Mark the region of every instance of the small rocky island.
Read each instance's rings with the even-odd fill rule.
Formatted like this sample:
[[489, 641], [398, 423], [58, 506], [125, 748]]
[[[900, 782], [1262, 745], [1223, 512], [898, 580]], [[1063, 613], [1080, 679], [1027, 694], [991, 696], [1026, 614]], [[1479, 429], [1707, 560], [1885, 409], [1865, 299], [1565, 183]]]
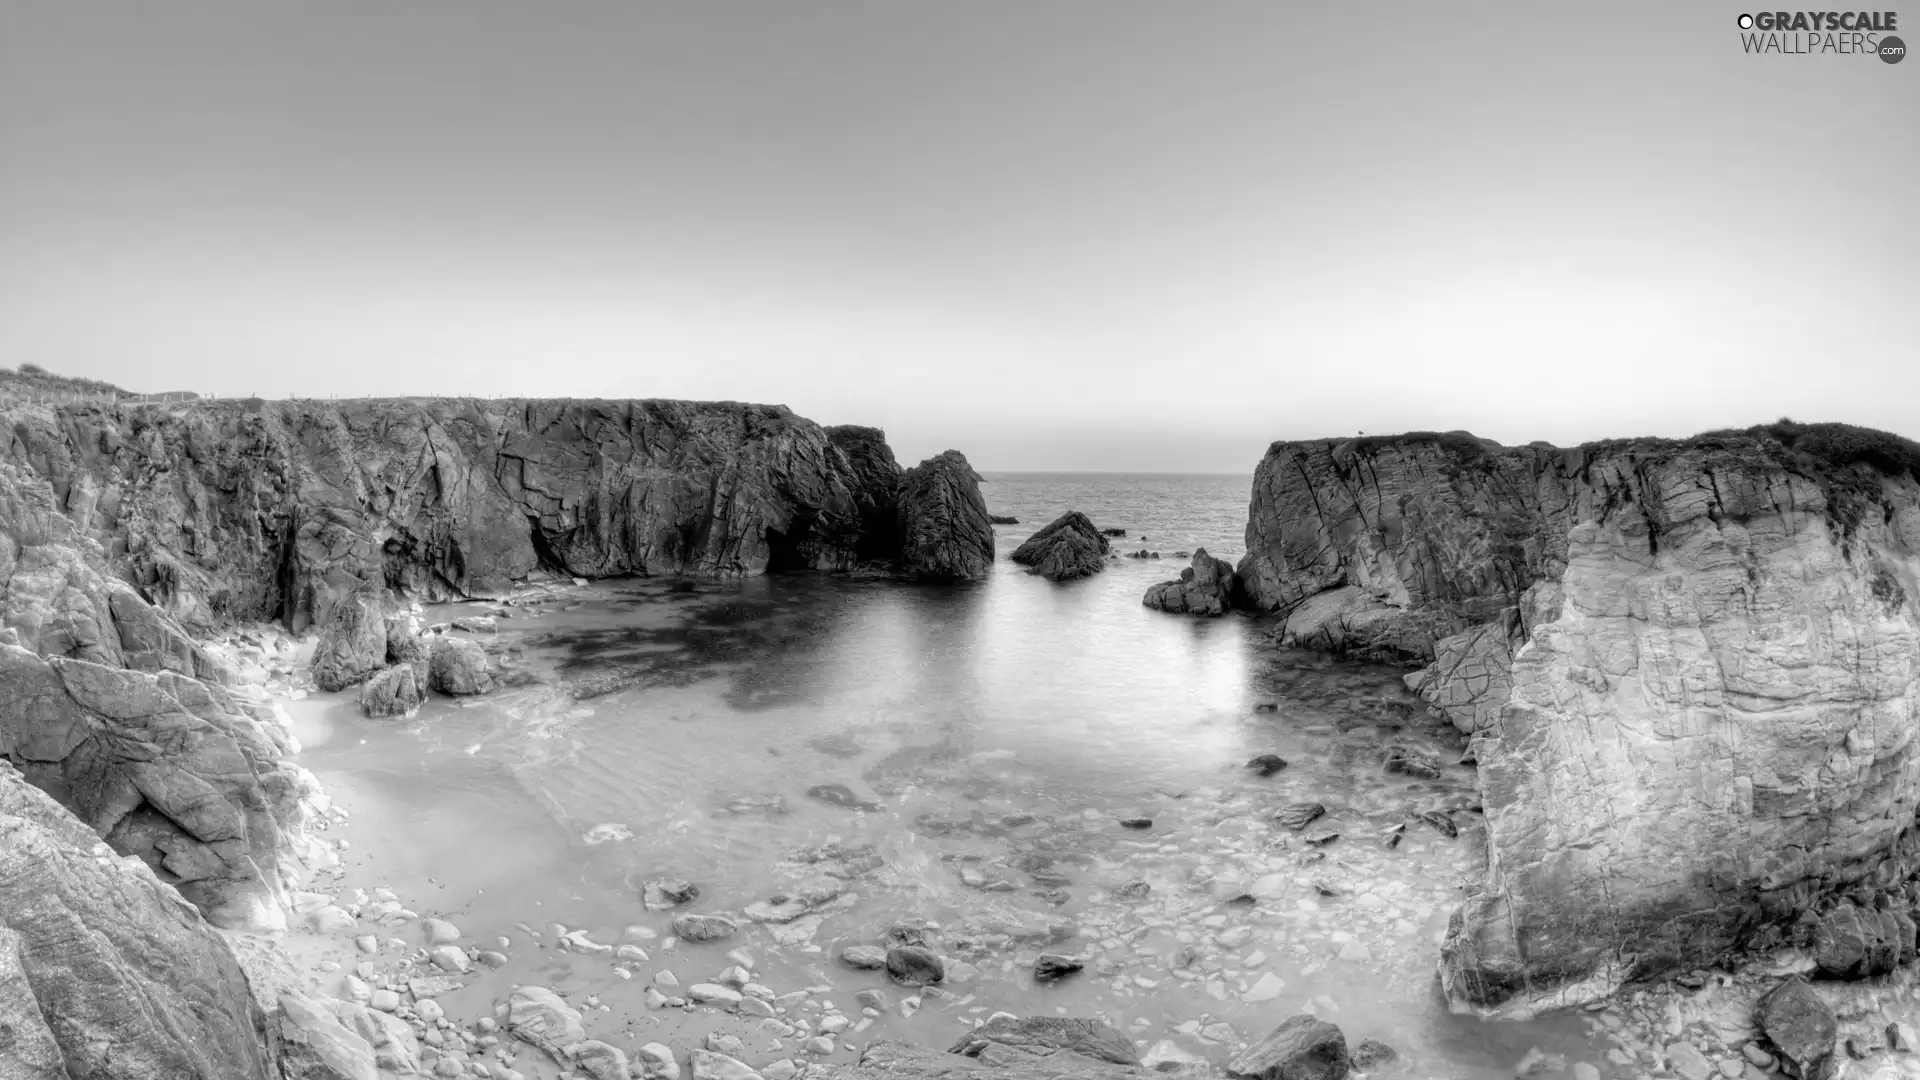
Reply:
[[1108, 540], [1086, 515], [1078, 511], [1069, 511], [1033, 535], [1010, 555], [1013, 562], [1028, 567], [1028, 572], [1056, 582], [1092, 576], [1105, 570], [1109, 552]]

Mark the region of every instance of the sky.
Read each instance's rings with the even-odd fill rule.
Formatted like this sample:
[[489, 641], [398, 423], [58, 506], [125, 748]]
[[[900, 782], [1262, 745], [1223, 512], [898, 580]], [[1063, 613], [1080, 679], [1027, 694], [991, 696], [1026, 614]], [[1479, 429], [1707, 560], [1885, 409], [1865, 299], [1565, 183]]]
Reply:
[[[1843, 420], [1920, 436], [1919, 60], [1889, 66], [1872, 55], [1746, 55], [1732, 4], [1370, 4], [1100, 0], [577, 2], [82, 3], [0, 0], [0, 365], [28, 363], [139, 389], [268, 396], [416, 395], [699, 398], [778, 402], [820, 422], [878, 424], [908, 463], [953, 446], [982, 468], [1250, 472], [1272, 439], [1459, 428], [1507, 443], [1692, 432], [1778, 419]], [[1920, 42], [1919, 8], [1899, 29]]]

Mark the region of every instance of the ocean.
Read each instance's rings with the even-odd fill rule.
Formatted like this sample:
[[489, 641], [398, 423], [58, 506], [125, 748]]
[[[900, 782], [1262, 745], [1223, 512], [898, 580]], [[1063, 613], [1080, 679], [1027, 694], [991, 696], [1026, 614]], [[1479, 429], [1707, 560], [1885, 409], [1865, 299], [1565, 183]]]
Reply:
[[[1486, 860], [1473, 777], [1457, 732], [1428, 716], [1394, 670], [1275, 648], [1260, 617], [1197, 619], [1142, 608], [1147, 586], [1174, 577], [1196, 547], [1233, 561], [1243, 553], [1248, 476], [989, 473], [983, 489], [991, 512], [1020, 520], [995, 529], [999, 560], [990, 581], [966, 586], [909, 585], [816, 573], [727, 581], [623, 579], [565, 588], [553, 600], [509, 609], [497, 632], [516, 660], [511, 688], [465, 702], [436, 698], [412, 721], [366, 721], [349, 695], [317, 695], [294, 705], [308, 765], [353, 814], [344, 886], [388, 887], [479, 935], [513, 940], [512, 960], [445, 1002], [476, 1009], [514, 983], [537, 982], [600, 1000], [635, 1039], [683, 1045], [729, 1023], [702, 1012], [646, 1008], [645, 988], [667, 969], [684, 985], [714, 978], [734, 945], [755, 955], [755, 981], [852, 1007], [856, 990], [883, 989], [891, 1004], [833, 1054], [851, 1061], [864, 1041], [883, 1036], [942, 1046], [992, 1011], [1104, 1016], [1146, 1049], [1167, 1043], [1220, 1069], [1236, 1048], [1303, 1010], [1395, 1047], [1401, 1060], [1375, 1075], [1502, 1078], [1536, 1045], [1614, 1073], [1582, 1018], [1499, 1025], [1449, 1013], [1433, 976], [1449, 912]], [[1056, 585], [1005, 559], [1021, 540], [1070, 508], [1128, 533], [1116, 550], [1160, 552], [1161, 559], [1120, 558], [1090, 579]], [[698, 884], [697, 912], [732, 913], [798, 895], [838, 896], [796, 923], [753, 923], [726, 944], [665, 947], [669, 914], [642, 909], [643, 884], [664, 877]], [[910, 1016], [896, 1005], [909, 992], [835, 960], [844, 946], [875, 943], [898, 923], [930, 924], [953, 971], [944, 996], [921, 994]], [[524, 930], [555, 921], [597, 940], [646, 942], [646, 963], [533, 947]], [[1438, 778], [1417, 779], [1383, 769], [1386, 747], [1405, 746], [1438, 764]], [[1082, 973], [1042, 985], [1029, 972], [1041, 950], [1081, 959]], [[749, 1065], [791, 1056], [794, 1042], [760, 1031]], [[1325, 813], [1299, 831], [1271, 820], [1281, 808], [1317, 802]], [[1446, 837], [1416, 816], [1451, 811], [1460, 834]], [[1291, 763], [1272, 777], [1246, 768], [1263, 753]], [[435, 622], [489, 605], [429, 609]]]

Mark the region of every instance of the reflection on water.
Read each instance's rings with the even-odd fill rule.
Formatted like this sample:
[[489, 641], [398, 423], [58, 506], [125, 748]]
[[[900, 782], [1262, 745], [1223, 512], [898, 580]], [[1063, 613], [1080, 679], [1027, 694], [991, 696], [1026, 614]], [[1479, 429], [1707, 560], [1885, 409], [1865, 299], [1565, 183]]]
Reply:
[[[944, 589], [803, 575], [721, 583], [603, 582], [547, 613], [501, 621], [500, 642], [533, 679], [480, 701], [436, 700], [410, 723], [364, 722], [346, 697], [301, 702], [310, 768], [356, 812], [358, 875], [441, 901], [474, 934], [557, 920], [611, 940], [635, 922], [665, 930], [666, 916], [641, 910], [641, 883], [664, 876], [700, 884], [699, 911], [737, 912], [840, 868], [848, 896], [796, 925], [752, 928], [737, 939], [763, 957], [755, 977], [783, 991], [813, 984], [851, 993], [876, 981], [833, 962], [842, 945], [872, 943], [896, 920], [937, 922], [948, 958], [964, 963], [954, 993], [911, 1020], [891, 1013], [868, 1034], [946, 1045], [962, 1023], [996, 1009], [1103, 1014], [1138, 1040], [1170, 1039], [1217, 1062], [1291, 1013], [1310, 1010], [1401, 1050], [1404, 1076], [1502, 1076], [1534, 1044], [1605, 1065], [1571, 1022], [1495, 1027], [1448, 1015], [1433, 989], [1436, 946], [1461, 883], [1485, 859], [1476, 798], [1457, 736], [1429, 720], [1392, 671], [1271, 650], [1253, 619], [1190, 620], [1141, 609], [1139, 594], [1174, 566], [1123, 561], [1092, 580], [1054, 586], [1003, 563], [988, 584]], [[641, 1017], [647, 971], [624, 983], [599, 964], [554, 953], [506, 980], [568, 979]], [[1084, 958], [1084, 974], [1041, 988], [1027, 972], [1042, 946]], [[663, 960], [692, 982], [725, 966], [714, 947], [685, 946]], [[1283, 806], [1320, 802], [1327, 813], [1300, 831], [1270, 821]], [[1387, 747], [1406, 747], [1432, 771], [1388, 772]], [[1269, 778], [1246, 769], [1248, 759], [1275, 752], [1293, 765]], [[1455, 839], [1417, 817], [1436, 810], [1460, 827]], [[819, 861], [825, 844], [878, 857]]]

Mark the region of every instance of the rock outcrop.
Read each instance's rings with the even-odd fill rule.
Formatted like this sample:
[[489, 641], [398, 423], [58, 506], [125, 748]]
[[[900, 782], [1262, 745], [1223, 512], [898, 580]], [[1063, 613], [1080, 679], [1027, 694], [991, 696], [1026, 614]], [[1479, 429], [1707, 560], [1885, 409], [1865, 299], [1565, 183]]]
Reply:
[[141, 860], [116, 855], [90, 829], [0, 760], [0, 1035], [0, 1076], [57, 1080], [255, 1080], [279, 1074], [267, 1041], [268, 1020], [252, 997], [239, 963], [226, 943], [174, 889], [160, 882]]
[[983, 580], [990, 572], [994, 554], [994, 537], [985, 502], [978, 488], [980, 478], [959, 451], [948, 450], [905, 472], [898, 499], [902, 552], [900, 560], [902, 571], [916, 580], [943, 582]]
[[[867, 561], [904, 562], [909, 573], [980, 576], [982, 539], [990, 559], [991, 535], [973, 472], [958, 454], [942, 455], [905, 478], [877, 429], [820, 427], [782, 407], [722, 402], [420, 399], [333, 402], [256, 400], [10, 408], [4, 458], [48, 481], [54, 510], [104, 550], [113, 571], [185, 628], [199, 632], [228, 617], [284, 621], [292, 630], [334, 625], [334, 607], [384, 587], [424, 601], [500, 595], [536, 569], [590, 578], [627, 574], [749, 575], [781, 569], [851, 569]], [[326, 685], [349, 685], [378, 671], [368, 619], [344, 616]]]
[[1105, 569], [1110, 543], [1084, 514], [1078, 511], [1069, 511], [1036, 533], [1016, 548], [1010, 557], [1014, 562], [1029, 568], [1029, 573], [1040, 575], [1052, 581], [1072, 580], [1100, 573]]
[[1250, 605], [1283, 615], [1287, 640], [1426, 664], [1408, 683], [1472, 736], [1488, 830], [1489, 873], [1455, 915], [1443, 950], [1442, 981], [1454, 999], [1487, 1010], [1527, 1010], [1592, 1001], [1626, 980], [1702, 965], [1735, 947], [1807, 935], [1798, 917], [1845, 893], [1874, 911], [1920, 867], [1920, 764], [1913, 744], [1920, 674], [1920, 446], [1862, 428], [1787, 423], [1685, 439], [1505, 448], [1460, 433], [1274, 444], [1257, 472], [1240, 578]]
[[1143, 606], [1169, 612], [1218, 617], [1234, 606], [1237, 584], [1234, 567], [1224, 560], [1213, 557], [1202, 547], [1195, 552], [1190, 566], [1182, 571], [1179, 580], [1159, 583], [1149, 587], [1142, 600]]

